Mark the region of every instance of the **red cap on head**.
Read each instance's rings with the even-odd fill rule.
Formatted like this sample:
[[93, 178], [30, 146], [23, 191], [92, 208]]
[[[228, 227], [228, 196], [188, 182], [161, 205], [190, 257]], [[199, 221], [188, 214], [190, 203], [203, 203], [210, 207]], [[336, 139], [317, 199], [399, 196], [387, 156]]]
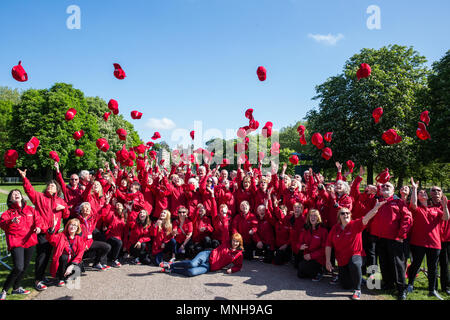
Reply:
[[326, 159], [324, 160], [329, 160], [332, 156], [332, 150], [328, 147], [324, 148], [323, 147], [322, 154], [322, 158]]
[[76, 109], [72, 108], [69, 108], [66, 113], [65, 116], [65, 120], [68, 121], [72, 120], [75, 116], [77, 112]]
[[131, 111], [131, 115], [132, 119], [141, 119], [141, 118], [143, 114], [144, 113], [142, 113], [138, 111], [134, 110], [135, 111]]
[[260, 81], [264, 81], [266, 80], [267, 72], [266, 68], [262, 66], [259, 66], [257, 69], [257, 75]]
[[83, 157], [84, 155], [84, 151], [80, 149], [76, 149], [75, 152], [75, 156], [79, 157]]
[[21, 61], [19, 61], [17, 65], [13, 67], [11, 72], [14, 79], [20, 82], [24, 82], [28, 80], [28, 78], [27, 74], [21, 64]]
[[117, 79], [121, 80], [125, 78], [126, 76], [125, 72], [121, 67], [119, 64], [115, 63], [113, 65], [115, 69], [114, 71], [114, 75]]
[[27, 154], [34, 155], [37, 151], [37, 149], [40, 143], [39, 139], [35, 138], [37, 137], [32, 137], [30, 141], [25, 144], [24, 149]]
[[374, 118], [375, 123], [378, 123], [383, 113], [383, 108], [381, 107], [377, 107], [379, 108], [374, 109], [372, 113], [372, 117]]
[[17, 151], [13, 149], [10, 149], [6, 151], [4, 155], [4, 163], [5, 167], [10, 168], [14, 168], [16, 164], [16, 162], [18, 158], [18, 153]]

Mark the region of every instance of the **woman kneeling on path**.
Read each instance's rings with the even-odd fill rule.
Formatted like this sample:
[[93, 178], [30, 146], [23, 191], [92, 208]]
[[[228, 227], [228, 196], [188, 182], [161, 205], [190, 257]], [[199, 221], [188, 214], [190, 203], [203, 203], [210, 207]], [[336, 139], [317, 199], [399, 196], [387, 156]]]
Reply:
[[217, 271], [231, 264], [234, 264], [225, 271], [229, 274], [240, 271], [242, 267], [243, 257], [243, 241], [242, 236], [238, 233], [234, 233], [231, 239], [231, 248], [228, 243], [224, 243], [216, 249], [201, 251], [194, 259], [170, 263], [162, 263], [161, 266], [163, 272], [172, 272], [181, 274], [186, 276], [191, 277], [206, 273], [210, 271]]

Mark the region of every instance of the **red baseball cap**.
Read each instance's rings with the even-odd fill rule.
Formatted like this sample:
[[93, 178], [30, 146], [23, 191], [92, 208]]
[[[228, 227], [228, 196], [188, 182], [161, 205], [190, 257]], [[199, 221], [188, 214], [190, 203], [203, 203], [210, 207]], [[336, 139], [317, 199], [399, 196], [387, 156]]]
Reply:
[[19, 61], [17, 65], [13, 67], [11, 72], [14, 79], [20, 82], [24, 82], [28, 80], [28, 78], [27, 74], [21, 64], [21, 61]]
[[30, 141], [25, 144], [24, 149], [27, 154], [34, 155], [37, 151], [37, 149], [40, 143], [39, 139], [35, 137], [32, 137]]
[[17, 151], [13, 149], [10, 149], [6, 151], [4, 155], [4, 163], [5, 167], [10, 168], [14, 168], [16, 164], [16, 162], [18, 158], [18, 153]]
[[75, 155], [78, 157], [83, 157], [84, 155], [84, 151], [80, 149], [76, 149], [75, 151]]
[[127, 135], [127, 131], [125, 129], [121, 128], [120, 128], [116, 130], [116, 132], [120, 140], [126, 140]]
[[161, 138], [161, 136], [159, 132], [155, 132], [151, 139], [156, 140], [160, 138]]
[[125, 78], [126, 77], [126, 73], [125, 72], [121, 67], [119, 64], [115, 63], [113, 65], [115, 69], [114, 71], [114, 75], [117, 79], [121, 80]]
[[381, 107], [377, 107], [379, 108], [374, 109], [372, 113], [372, 117], [374, 118], [375, 123], [378, 123], [383, 113], [383, 108]]
[[322, 158], [326, 159], [324, 160], [329, 160], [332, 156], [332, 150], [328, 147], [324, 148], [323, 147], [322, 154]]
[[267, 76], [267, 71], [265, 67], [261, 66], [260, 65], [257, 69], [257, 75], [260, 81], [265, 81]]
[[58, 162], [60, 162], [60, 159], [58, 153], [55, 151], [50, 151], [49, 154], [50, 158], [55, 161]]
[[65, 120], [68, 121], [72, 120], [75, 116], [77, 112], [76, 109], [72, 108], [69, 108], [66, 113], [65, 116]]
[[80, 139], [84, 136], [84, 132], [82, 129], [73, 133], [73, 138], [78, 141]]
[[138, 112], [140, 111], [133, 110], [132, 112], [131, 110], [131, 115], [132, 119], [141, 119], [141, 118], [143, 114], [144, 113]]

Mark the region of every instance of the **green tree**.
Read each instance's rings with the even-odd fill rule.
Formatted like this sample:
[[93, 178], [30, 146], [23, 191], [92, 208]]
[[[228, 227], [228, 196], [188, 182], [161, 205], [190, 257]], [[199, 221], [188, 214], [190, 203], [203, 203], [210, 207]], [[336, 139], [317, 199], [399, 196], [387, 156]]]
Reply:
[[[368, 169], [368, 182], [372, 184], [374, 171], [389, 167], [401, 184], [406, 174], [406, 169], [416, 162], [416, 157], [419, 146], [418, 139], [415, 135], [417, 124], [422, 109], [419, 105], [419, 93], [426, 88], [428, 71], [425, 65], [426, 59], [412, 48], [396, 45], [391, 45], [378, 50], [372, 49], [362, 49], [360, 53], [353, 56], [345, 63], [342, 73], [330, 78], [322, 84], [316, 87], [317, 95], [313, 98], [319, 101], [318, 109], [309, 111], [306, 117], [308, 124], [309, 134], [307, 140], [310, 140], [312, 133], [319, 132], [323, 134], [329, 131], [333, 133], [332, 143], [324, 143], [333, 150], [333, 157], [328, 162], [320, 158], [321, 151], [316, 149], [315, 153], [320, 165], [332, 167], [337, 160], [343, 163], [350, 159], [358, 166], [365, 165]], [[404, 139], [401, 143], [394, 145], [387, 145], [381, 138], [383, 132], [392, 128]], [[372, 68], [372, 73], [369, 78], [357, 80], [356, 73], [361, 63], [368, 63]], [[372, 112], [376, 107], [381, 107], [385, 110], [379, 123], [375, 124], [372, 118]]]

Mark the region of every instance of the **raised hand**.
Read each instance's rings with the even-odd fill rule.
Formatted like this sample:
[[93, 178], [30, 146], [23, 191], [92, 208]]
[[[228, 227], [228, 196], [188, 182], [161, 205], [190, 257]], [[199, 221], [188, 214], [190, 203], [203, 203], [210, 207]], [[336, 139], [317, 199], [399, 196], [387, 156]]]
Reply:
[[19, 169], [17, 169], [19, 173], [23, 180], [26, 176], [27, 169], [23, 170], [23, 171]]
[[417, 189], [419, 184], [419, 181], [418, 181], [415, 183], [413, 179], [413, 177], [411, 177], [411, 184], [412, 188], [413, 188]]

